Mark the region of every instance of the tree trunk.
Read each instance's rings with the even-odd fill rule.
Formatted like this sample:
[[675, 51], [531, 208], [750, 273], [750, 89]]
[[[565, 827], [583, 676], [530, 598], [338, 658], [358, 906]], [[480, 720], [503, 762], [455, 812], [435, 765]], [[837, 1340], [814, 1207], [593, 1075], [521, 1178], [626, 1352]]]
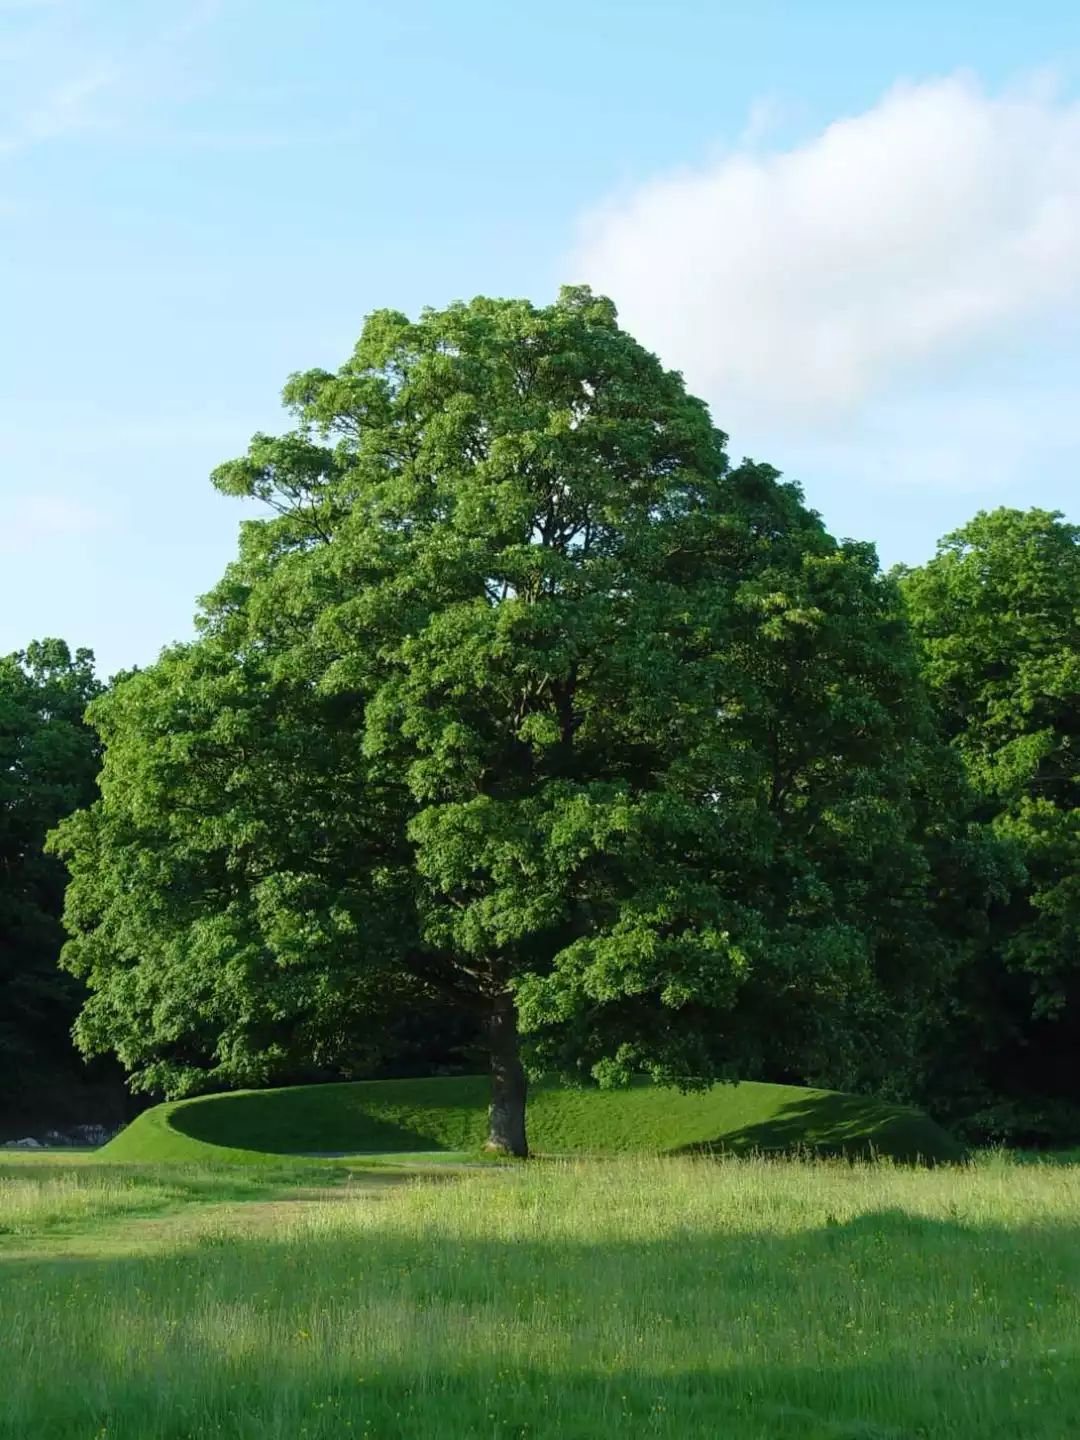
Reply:
[[525, 1119], [527, 1087], [525, 1074], [520, 1059], [516, 1009], [512, 995], [503, 991], [493, 1001], [489, 1024], [489, 1039], [491, 1059], [491, 1102], [489, 1110], [489, 1135], [485, 1146], [487, 1150], [524, 1158], [528, 1156]]

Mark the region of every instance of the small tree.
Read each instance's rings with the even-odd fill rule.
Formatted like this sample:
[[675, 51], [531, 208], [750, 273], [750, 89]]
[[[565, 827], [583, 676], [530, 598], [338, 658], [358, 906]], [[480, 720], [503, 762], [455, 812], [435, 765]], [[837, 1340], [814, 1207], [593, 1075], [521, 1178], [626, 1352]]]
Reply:
[[[108, 750], [101, 803], [64, 826], [58, 843], [72, 867], [67, 962], [94, 990], [78, 1029], [87, 1048], [114, 1047], [141, 1083], [169, 1091], [264, 1078], [301, 1053], [340, 1058], [400, 1007], [433, 1000], [469, 1012], [485, 1030], [492, 1063], [491, 1147], [525, 1154], [526, 1062], [615, 1082], [640, 1069], [682, 1084], [761, 1064], [780, 1047], [762, 1036], [789, 1023], [788, 1065], [819, 1068], [841, 1053], [856, 1067], [935, 991], [943, 960], [926, 932], [928, 878], [909, 756], [926, 720], [895, 595], [867, 547], [837, 544], [768, 466], [730, 466], [705, 407], [618, 326], [610, 302], [571, 288], [550, 308], [483, 299], [420, 317], [376, 313], [341, 371], [294, 375], [284, 393], [298, 426], [215, 472], [219, 490], [260, 500], [277, 514], [244, 525], [239, 557], [204, 605], [198, 644], [176, 648], [94, 708]], [[842, 1041], [836, 1025], [857, 1015], [857, 1036]]]

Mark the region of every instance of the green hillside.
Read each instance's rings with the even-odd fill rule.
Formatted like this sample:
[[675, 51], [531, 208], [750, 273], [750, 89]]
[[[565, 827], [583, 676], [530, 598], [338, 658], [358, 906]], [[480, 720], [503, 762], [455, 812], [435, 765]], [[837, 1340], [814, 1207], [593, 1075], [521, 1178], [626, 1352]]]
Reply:
[[[855, 1155], [876, 1153], [904, 1160], [946, 1161], [961, 1158], [961, 1147], [928, 1117], [916, 1110], [837, 1092], [755, 1083], [724, 1084], [686, 1094], [643, 1081], [622, 1090], [579, 1090], [541, 1084], [533, 1088], [529, 1105], [529, 1143], [536, 1154], [674, 1153], [713, 1148], [730, 1152], [814, 1150], [819, 1153]], [[333, 1084], [228, 1093], [163, 1104], [146, 1111], [99, 1152], [103, 1159], [146, 1162], [224, 1160], [253, 1163], [284, 1155], [323, 1154], [345, 1155], [480, 1151], [485, 1137], [488, 1080], [478, 1076]]]

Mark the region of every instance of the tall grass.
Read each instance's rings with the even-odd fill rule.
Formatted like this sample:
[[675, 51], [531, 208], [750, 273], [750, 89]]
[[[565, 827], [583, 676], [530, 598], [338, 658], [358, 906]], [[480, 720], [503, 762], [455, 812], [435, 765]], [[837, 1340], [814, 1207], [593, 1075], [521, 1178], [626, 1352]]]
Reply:
[[929, 1171], [836, 1162], [626, 1160], [526, 1166], [300, 1206], [268, 1205], [261, 1228], [238, 1232], [220, 1210], [161, 1244], [158, 1254], [77, 1260], [48, 1253], [0, 1260], [0, 1436], [139, 1440], [222, 1437], [485, 1437], [722, 1436], [740, 1440], [895, 1440], [913, 1436], [1066, 1440], [1080, 1425], [1080, 1167], [993, 1164]]

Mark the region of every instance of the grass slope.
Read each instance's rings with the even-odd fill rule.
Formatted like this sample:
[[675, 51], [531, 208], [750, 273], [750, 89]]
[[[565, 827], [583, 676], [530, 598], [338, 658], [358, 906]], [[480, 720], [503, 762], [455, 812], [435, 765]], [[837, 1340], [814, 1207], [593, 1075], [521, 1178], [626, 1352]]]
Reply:
[[[687, 1094], [642, 1082], [620, 1091], [578, 1090], [539, 1084], [530, 1095], [528, 1123], [531, 1147], [540, 1154], [674, 1153], [713, 1148], [738, 1153], [807, 1149], [824, 1154], [864, 1155], [872, 1152], [902, 1160], [948, 1161], [961, 1158], [961, 1149], [943, 1130], [919, 1111], [837, 1092], [746, 1082]], [[364, 1082], [227, 1093], [160, 1105], [143, 1113], [99, 1153], [103, 1159], [142, 1162], [227, 1160], [257, 1163], [281, 1155], [432, 1152], [475, 1153], [484, 1145], [489, 1087], [484, 1076]]]

